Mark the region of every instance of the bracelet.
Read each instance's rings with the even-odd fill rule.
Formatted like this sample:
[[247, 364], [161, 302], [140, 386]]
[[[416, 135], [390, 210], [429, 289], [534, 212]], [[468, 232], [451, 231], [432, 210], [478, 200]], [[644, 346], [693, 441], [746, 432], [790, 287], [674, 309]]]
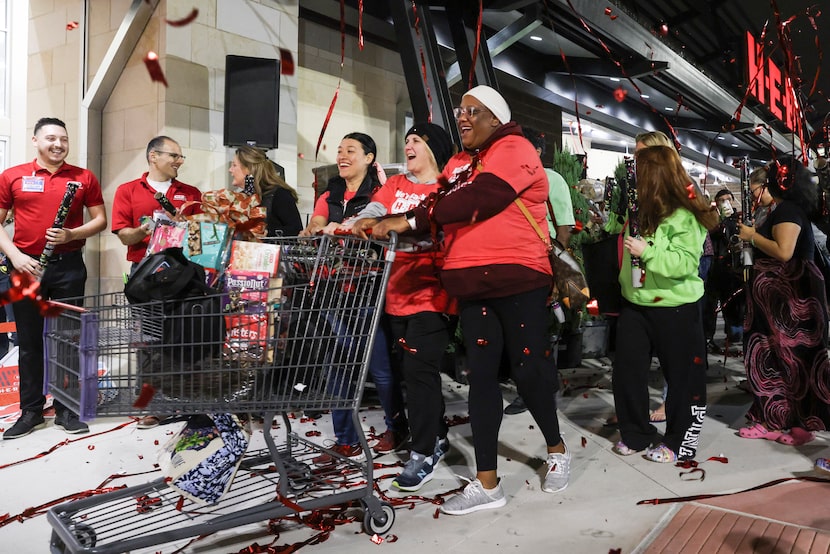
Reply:
[[754, 247], [756, 247], [754, 239], [755, 238], [755, 234], [754, 233], [750, 240], [750, 244]]

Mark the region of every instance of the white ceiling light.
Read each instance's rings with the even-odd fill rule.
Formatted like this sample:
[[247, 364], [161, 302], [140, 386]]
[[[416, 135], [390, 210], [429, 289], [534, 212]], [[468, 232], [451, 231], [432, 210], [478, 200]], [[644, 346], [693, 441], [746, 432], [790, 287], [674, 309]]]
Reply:
[[532, 40], [537, 41], [542, 41], [542, 38], [539, 36], [535, 35], [531, 35], [529, 38]]

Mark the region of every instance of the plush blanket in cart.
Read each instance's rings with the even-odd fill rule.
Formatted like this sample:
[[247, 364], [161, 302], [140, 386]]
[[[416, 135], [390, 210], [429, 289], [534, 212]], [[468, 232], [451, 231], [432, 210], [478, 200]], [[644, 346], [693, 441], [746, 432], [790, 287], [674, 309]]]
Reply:
[[227, 492], [248, 446], [249, 436], [237, 418], [231, 414], [215, 414], [211, 416], [192, 416], [185, 426], [168, 444], [163, 454], [162, 467], [165, 477], [169, 479], [170, 486], [178, 490], [189, 499], [200, 503], [215, 504]]

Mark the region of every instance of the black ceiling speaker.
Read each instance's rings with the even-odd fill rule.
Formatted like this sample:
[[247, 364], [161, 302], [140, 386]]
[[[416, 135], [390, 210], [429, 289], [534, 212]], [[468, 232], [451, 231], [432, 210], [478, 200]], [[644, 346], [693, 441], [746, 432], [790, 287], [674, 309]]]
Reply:
[[265, 149], [278, 148], [280, 64], [279, 60], [231, 55], [226, 55], [225, 76], [224, 145], [231, 146], [250, 145]]

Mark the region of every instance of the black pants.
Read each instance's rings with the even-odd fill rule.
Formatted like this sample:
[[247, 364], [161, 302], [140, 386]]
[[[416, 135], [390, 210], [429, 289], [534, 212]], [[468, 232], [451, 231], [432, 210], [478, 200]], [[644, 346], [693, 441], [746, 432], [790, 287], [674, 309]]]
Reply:
[[555, 395], [558, 388], [558, 373], [551, 349], [548, 328], [549, 313], [546, 305], [547, 287], [501, 298], [464, 301], [460, 303], [460, 318], [469, 367], [469, 411], [478, 471], [497, 470], [498, 435], [503, 413], [503, 403], [499, 380], [499, 369], [502, 351], [506, 351], [510, 364], [511, 376], [542, 433], [548, 446], [557, 446], [561, 441]]
[[445, 408], [440, 375], [441, 363], [449, 341], [449, 334], [446, 316], [435, 312], [421, 312], [410, 316], [390, 316], [389, 320], [394, 343], [401, 352], [401, 369], [407, 389], [407, 409], [411, 438], [411, 451], [430, 456], [434, 449], [436, 438], [446, 436], [447, 428], [444, 418]]
[[690, 459], [695, 457], [706, 408], [705, 354], [699, 302], [674, 307], [645, 307], [623, 302], [617, 328], [617, 348], [613, 371], [613, 392], [622, 440], [631, 449], [642, 450], [656, 442], [658, 431], [649, 421], [648, 375], [652, 354], [658, 358], [668, 387], [666, 402], [666, 430], [663, 443], [674, 451], [680, 459]]
[[[19, 352], [20, 406], [23, 411], [32, 411], [40, 413], [45, 403], [44, 389], [44, 355], [43, 336], [44, 320], [33, 303], [27, 299], [14, 303], [14, 315], [17, 326]], [[87, 273], [81, 251], [77, 251], [61, 256], [48, 264], [41, 284], [40, 293], [44, 299], [64, 299], [84, 296]], [[63, 411], [63, 406], [56, 402], [56, 411]]]

